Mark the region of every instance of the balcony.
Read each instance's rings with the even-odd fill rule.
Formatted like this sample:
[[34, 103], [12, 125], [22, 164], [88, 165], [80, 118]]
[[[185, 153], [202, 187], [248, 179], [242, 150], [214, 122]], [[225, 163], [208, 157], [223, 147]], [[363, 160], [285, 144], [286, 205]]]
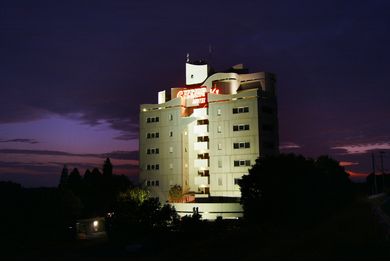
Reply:
[[209, 160], [207, 159], [195, 159], [194, 162], [194, 167], [197, 168], [204, 168], [204, 169], [208, 168], [209, 162]]
[[195, 179], [195, 185], [199, 186], [200, 187], [208, 187], [209, 185], [209, 177], [203, 176], [204, 177], [200, 176], [196, 176]]
[[204, 124], [205, 125], [198, 125], [194, 126], [194, 134], [198, 135], [199, 136], [204, 136], [208, 135], [209, 130], [208, 129], [208, 125]]
[[195, 142], [194, 145], [194, 150], [199, 151], [203, 151], [208, 150], [208, 142]]
[[190, 116], [195, 117], [207, 117], [208, 113], [207, 108], [196, 108], [195, 110], [194, 108], [193, 114]]

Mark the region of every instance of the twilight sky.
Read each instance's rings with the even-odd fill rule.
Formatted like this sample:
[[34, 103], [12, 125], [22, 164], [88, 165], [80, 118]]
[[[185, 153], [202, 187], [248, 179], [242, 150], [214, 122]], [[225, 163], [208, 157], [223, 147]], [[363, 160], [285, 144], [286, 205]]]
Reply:
[[1, 0], [0, 8], [0, 180], [12, 180], [27, 186], [57, 186], [63, 164], [67, 163], [70, 168], [77, 167], [83, 172], [86, 168], [101, 167], [105, 157], [110, 156], [114, 165], [114, 172], [135, 177], [137, 173], [138, 127], [138, 112], [140, 103], [157, 103], [157, 91], [181, 85], [185, 82], [185, 59], [187, 51], [194, 60], [207, 57], [209, 44], [213, 47], [212, 66], [219, 71], [242, 62], [253, 71], [271, 71], [277, 74], [281, 150], [315, 157], [326, 153], [340, 161], [357, 179], [371, 170], [370, 151], [386, 151], [384, 167], [390, 169], [390, 47], [390, 1], [191, 1], [85, 1], [79, 0], [55, 1]]

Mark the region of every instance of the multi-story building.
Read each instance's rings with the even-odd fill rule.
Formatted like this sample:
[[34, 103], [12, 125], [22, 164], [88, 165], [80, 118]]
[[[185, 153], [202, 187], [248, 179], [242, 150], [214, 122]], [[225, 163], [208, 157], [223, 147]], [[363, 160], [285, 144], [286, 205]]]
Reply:
[[[159, 198], [162, 203], [169, 199], [169, 191], [174, 185], [179, 185], [184, 196], [180, 202], [204, 203], [221, 202], [233, 202], [241, 197], [238, 181], [248, 170], [259, 156], [278, 153], [278, 128], [275, 78], [274, 74], [262, 72], [250, 73], [241, 65], [237, 65], [224, 72], [211, 73], [211, 68], [204, 62], [192, 63], [186, 62], [186, 85], [182, 87], [171, 88], [170, 92], [162, 91], [158, 93], [158, 104], [141, 104], [140, 123], [140, 179], [150, 190], [153, 196]], [[182, 210], [185, 205], [181, 205]]]

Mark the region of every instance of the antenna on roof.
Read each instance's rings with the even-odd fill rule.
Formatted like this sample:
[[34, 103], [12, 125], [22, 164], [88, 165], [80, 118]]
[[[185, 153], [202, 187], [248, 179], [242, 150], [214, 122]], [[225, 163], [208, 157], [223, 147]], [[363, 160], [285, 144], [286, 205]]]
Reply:
[[208, 59], [211, 64], [212, 56], [212, 46], [210, 43], [208, 47], [209, 55]]

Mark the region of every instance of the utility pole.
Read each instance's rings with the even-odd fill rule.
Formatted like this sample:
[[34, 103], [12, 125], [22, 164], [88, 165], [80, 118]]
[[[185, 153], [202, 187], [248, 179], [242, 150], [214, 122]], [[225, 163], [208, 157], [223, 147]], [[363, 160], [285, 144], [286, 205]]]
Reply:
[[375, 166], [375, 159], [373, 151], [371, 154], [372, 158], [372, 167], [373, 171], [374, 183], [374, 192], [372, 193], [376, 194], [377, 192], [377, 185], [376, 181]]
[[383, 185], [382, 189], [383, 187], [383, 191], [384, 193], [385, 185], [385, 175], [383, 161], [383, 154], [385, 153], [384, 151], [380, 151], [380, 158], [381, 164], [382, 180]]

